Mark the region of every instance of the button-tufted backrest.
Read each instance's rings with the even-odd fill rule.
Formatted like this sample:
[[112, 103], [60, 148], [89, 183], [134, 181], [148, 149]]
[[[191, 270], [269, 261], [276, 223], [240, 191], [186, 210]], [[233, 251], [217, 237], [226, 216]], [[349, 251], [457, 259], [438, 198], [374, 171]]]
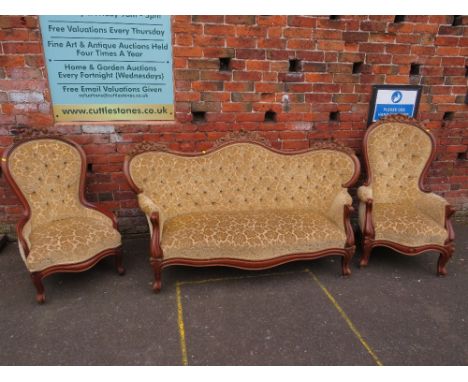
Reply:
[[30, 221], [32, 228], [56, 220], [74, 216], [82, 209], [79, 198], [80, 177], [82, 169], [82, 159], [77, 149], [64, 141], [56, 139], [37, 139], [24, 142], [13, 148], [9, 155], [7, 164], [11, 176], [16, 184], [20, 189], [30, 207], [31, 213]]
[[132, 158], [129, 167], [129, 173], [135, 185], [158, 206], [165, 219], [181, 214], [196, 212], [266, 209], [309, 208], [321, 210], [327, 209], [344, 184], [352, 179], [356, 171], [354, 162], [351, 156], [338, 150], [323, 149], [290, 155], [278, 153], [256, 144], [242, 143], [234, 143], [204, 155], [194, 156], [183, 156], [165, 152], [147, 152], [139, 154]]
[[419, 192], [419, 180], [426, 164], [431, 156], [433, 149], [433, 145], [430, 135], [420, 128], [410, 124], [395, 122], [389, 122], [378, 125], [369, 132], [367, 138], [367, 153], [371, 176], [371, 183], [373, 191], [373, 197], [375, 201], [385, 203], [396, 202], [410, 199]]

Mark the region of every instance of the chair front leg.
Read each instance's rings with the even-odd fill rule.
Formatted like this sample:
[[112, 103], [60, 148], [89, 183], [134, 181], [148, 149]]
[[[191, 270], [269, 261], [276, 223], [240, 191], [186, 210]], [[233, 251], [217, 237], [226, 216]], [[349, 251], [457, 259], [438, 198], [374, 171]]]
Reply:
[[342, 275], [347, 276], [351, 275], [350, 263], [355, 252], [355, 247], [356, 249], [355, 243], [354, 232], [352, 227], [350, 218], [354, 208], [350, 205], [344, 204], [344, 224], [346, 236], [345, 254], [342, 259]]
[[440, 254], [437, 267], [437, 276], [443, 276], [447, 275], [446, 265], [453, 255], [455, 248], [454, 244], [455, 234], [450, 219], [456, 210], [449, 205], [445, 206], [445, 207], [445, 228], [448, 233], [448, 237], [445, 242], [445, 246], [444, 250]]
[[159, 217], [159, 213], [154, 212], [150, 215], [151, 227], [152, 231], [150, 245], [150, 255], [151, 253], [150, 262], [153, 268], [154, 276], [153, 291], [156, 293], [160, 292], [162, 285], [162, 262], [163, 256], [162, 251], [160, 245], [160, 234]]
[[448, 246], [448, 247], [445, 251], [441, 252], [438, 260], [437, 271], [437, 275], [440, 276], [446, 276], [447, 272], [446, 265], [453, 255], [454, 249], [453, 244], [452, 246]]
[[373, 241], [375, 237], [375, 233], [372, 218], [372, 211], [373, 203], [372, 199], [368, 199], [365, 203], [366, 203], [365, 217], [363, 230], [362, 235], [363, 233], [363, 254], [360, 260], [360, 267], [364, 267], [368, 265], [369, 260], [371, 253], [373, 245]]
[[153, 269], [154, 277], [154, 281], [152, 287], [152, 288], [155, 293], [159, 293], [161, 291], [162, 283], [162, 260], [160, 259], [154, 258], [152, 257], [150, 261]]
[[39, 272], [34, 272], [32, 273], [31, 274], [31, 278], [36, 289], [36, 300], [39, 304], [43, 304], [45, 301], [45, 292], [44, 287], [42, 281], [42, 274]]

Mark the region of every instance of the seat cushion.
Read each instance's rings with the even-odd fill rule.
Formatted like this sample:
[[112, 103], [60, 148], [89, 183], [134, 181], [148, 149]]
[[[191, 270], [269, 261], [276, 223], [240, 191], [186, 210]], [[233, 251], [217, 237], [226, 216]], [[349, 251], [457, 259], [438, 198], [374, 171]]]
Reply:
[[374, 203], [373, 208], [373, 221], [375, 232], [375, 240], [386, 240], [412, 247], [421, 246], [431, 244], [443, 245], [448, 236], [448, 234], [444, 227], [420, 210], [408, 203], [406, 204]]
[[29, 238], [31, 245], [30, 251], [26, 261], [28, 268], [31, 272], [42, 270], [51, 266], [80, 263], [93, 257], [102, 251], [108, 249], [115, 248], [121, 245], [121, 238], [119, 232], [114, 229], [112, 225], [105, 221], [101, 221], [96, 219], [80, 217], [57, 220], [34, 229]]
[[331, 248], [344, 248], [346, 237], [343, 227], [339, 227], [325, 217], [316, 212], [300, 210], [268, 210], [264, 211], [251, 211], [204, 213], [194, 213], [177, 216], [167, 221], [163, 229], [161, 244], [165, 259], [176, 258], [203, 259], [228, 258], [250, 260], [265, 260], [288, 254], [313, 252]]

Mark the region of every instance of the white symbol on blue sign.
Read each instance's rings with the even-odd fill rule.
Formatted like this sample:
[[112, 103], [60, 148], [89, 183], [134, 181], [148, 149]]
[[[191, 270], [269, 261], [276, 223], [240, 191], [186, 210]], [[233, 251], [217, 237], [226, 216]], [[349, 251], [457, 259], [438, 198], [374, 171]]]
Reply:
[[398, 103], [402, 100], [403, 96], [401, 92], [399, 91], [395, 91], [391, 96], [391, 101], [394, 103]]

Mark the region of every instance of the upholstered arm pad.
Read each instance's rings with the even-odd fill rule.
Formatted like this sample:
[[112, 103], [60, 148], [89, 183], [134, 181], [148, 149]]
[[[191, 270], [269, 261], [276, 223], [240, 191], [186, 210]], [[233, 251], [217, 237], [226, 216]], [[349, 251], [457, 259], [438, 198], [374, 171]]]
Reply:
[[139, 205], [142, 210], [146, 215], [150, 229], [150, 233], [152, 236], [152, 232], [151, 230], [152, 224], [150, 220], [150, 217], [153, 212], [158, 212], [159, 214], [159, 227], [160, 235], [162, 235], [163, 224], [164, 222], [164, 217], [160, 208], [155, 204], [151, 198], [142, 193], [141, 193], [136, 197], [138, 197], [138, 201]]
[[445, 225], [445, 208], [449, 203], [442, 197], [436, 194], [432, 193], [426, 193], [421, 192], [417, 196], [414, 201], [416, 207], [424, 213], [429, 216], [438, 223], [443, 226]]
[[29, 219], [22, 227], [22, 235], [24, 239], [24, 243], [18, 236], [18, 243], [20, 254], [24, 262], [27, 263], [26, 259], [27, 255], [28, 254], [31, 247], [30, 237], [31, 231], [31, 220]]
[[149, 197], [142, 193], [141, 193], [139, 194], [138, 195], [138, 202], [141, 209], [149, 216], [150, 216], [152, 212], [159, 212], [159, 208]]
[[358, 197], [360, 201], [365, 203], [366, 202], [369, 200], [372, 200], [373, 198], [372, 188], [369, 186], [360, 186], [358, 189]]
[[346, 189], [342, 189], [336, 196], [327, 212], [327, 216], [339, 227], [344, 227], [344, 205], [352, 205], [352, 199]]

